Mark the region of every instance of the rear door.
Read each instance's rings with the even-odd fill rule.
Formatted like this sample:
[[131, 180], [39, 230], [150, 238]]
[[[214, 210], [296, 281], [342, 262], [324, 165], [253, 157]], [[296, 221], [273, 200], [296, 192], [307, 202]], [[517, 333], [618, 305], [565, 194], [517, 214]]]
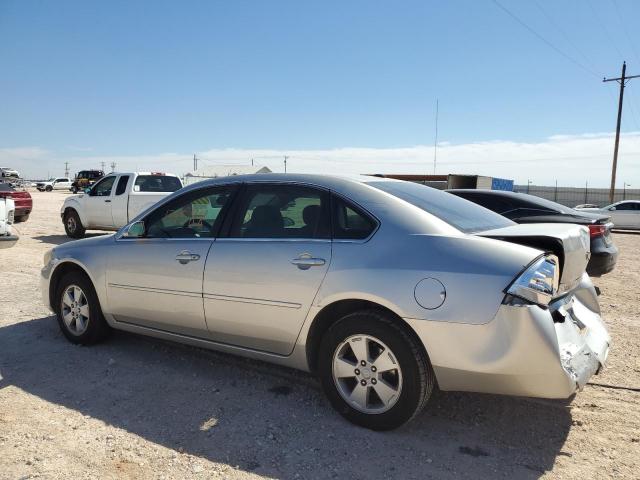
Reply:
[[290, 353], [311, 305], [325, 276], [331, 260], [332, 248], [330, 237], [330, 197], [328, 192], [311, 186], [283, 183], [256, 183], [247, 185], [237, 204], [233, 220], [223, 238], [218, 238], [207, 259], [204, 275], [203, 291], [205, 314], [211, 338], [219, 342], [284, 355]]

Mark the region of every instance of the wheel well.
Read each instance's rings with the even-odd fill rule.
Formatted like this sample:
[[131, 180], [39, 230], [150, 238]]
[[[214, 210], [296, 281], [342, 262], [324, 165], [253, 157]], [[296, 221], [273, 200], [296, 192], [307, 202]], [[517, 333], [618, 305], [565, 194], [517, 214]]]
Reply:
[[406, 323], [401, 317], [391, 310], [377, 303], [365, 300], [357, 299], [351, 299], [347, 300], [341, 300], [325, 306], [316, 316], [309, 330], [306, 343], [307, 361], [311, 372], [315, 373], [317, 369], [317, 357], [321, 341], [324, 334], [332, 325], [345, 316], [358, 311], [375, 309], [387, 313], [406, 329], [408, 333], [414, 337], [425, 351], [424, 346], [415, 333]]
[[64, 211], [63, 218], [67, 216], [66, 215], [72, 211], [77, 213], [75, 209], [72, 207], [66, 207]]
[[62, 277], [68, 273], [73, 272], [78, 272], [88, 277], [89, 277], [84, 269], [78, 265], [74, 263], [70, 262], [65, 262], [56, 268], [53, 273], [51, 279], [49, 283], [49, 303], [51, 307], [55, 312], [54, 303], [54, 298], [59, 282]]

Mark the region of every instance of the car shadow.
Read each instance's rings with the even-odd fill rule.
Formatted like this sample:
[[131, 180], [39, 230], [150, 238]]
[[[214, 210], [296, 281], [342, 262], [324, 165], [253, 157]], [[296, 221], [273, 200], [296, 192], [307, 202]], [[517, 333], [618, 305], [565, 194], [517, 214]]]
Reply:
[[[65, 235], [37, 235], [32, 237], [32, 238], [41, 242], [50, 244], [54, 245], [58, 245], [69, 242], [75, 240]], [[108, 233], [103, 232], [99, 233], [87, 233], [84, 238], [89, 238], [104, 235], [110, 234], [111, 232]]]
[[552, 468], [558, 455], [572, 455], [561, 450], [572, 424], [568, 403], [487, 395], [435, 392], [424, 412], [404, 427], [390, 432], [373, 432], [349, 424], [331, 409], [315, 379], [305, 373], [242, 358], [116, 331], [107, 342], [93, 347], [79, 347], [66, 342], [52, 316], [0, 327], [0, 389], [12, 385], [47, 401], [75, 410], [169, 448], [251, 472], [276, 478], [358, 478], [373, 477], [422, 478], [479, 478], [496, 476], [496, 472], [515, 478], [537, 478]]

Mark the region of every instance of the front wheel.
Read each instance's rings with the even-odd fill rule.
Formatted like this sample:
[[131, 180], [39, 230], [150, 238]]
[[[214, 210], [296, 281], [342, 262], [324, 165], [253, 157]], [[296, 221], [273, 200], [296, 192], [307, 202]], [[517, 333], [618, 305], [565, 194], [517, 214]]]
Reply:
[[400, 324], [388, 314], [375, 310], [368, 310], [347, 315], [332, 326], [322, 338], [318, 364], [320, 377], [324, 390], [334, 408], [352, 423], [375, 430], [390, 430], [400, 426], [411, 419], [421, 411], [432, 393], [435, 383], [435, 377], [431, 365], [422, 345]]
[[79, 216], [75, 210], [69, 210], [65, 215], [63, 220], [66, 234], [71, 238], [76, 239], [83, 238], [86, 230], [83, 226]]
[[53, 189], [53, 187], [51, 186], [46, 186], [45, 188], [46, 192], [51, 192]]
[[108, 336], [110, 329], [102, 314], [97, 295], [89, 278], [83, 273], [75, 271], [65, 274], [57, 286], [54, 303], [59, 325], [66, 338], [73, 343], [87, 345], [97, 343], [103, 340]]

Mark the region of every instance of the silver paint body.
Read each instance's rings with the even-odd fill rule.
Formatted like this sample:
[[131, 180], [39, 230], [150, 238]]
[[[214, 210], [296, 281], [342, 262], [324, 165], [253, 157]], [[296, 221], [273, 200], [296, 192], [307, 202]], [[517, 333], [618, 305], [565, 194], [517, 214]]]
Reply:
[[[606, 360], [610, 339], [601, 318], [596, 293], [584, 269], [589, 256], [582, 227], [557, 225], [516, 226], [487, 233], [494, 236], [515, 237], [546, 230], [546, 235], [563, 240], [568, 266], [561, 278], [567, 292], [548, 309], [533, 305], [504, 304], [505, 290], [523, 269], [542, 254], [540, 250], [482, 236], [465, 234], [421, 209], [367, 184], [372, 179], [290, 174], [262, 174], [218, 179], [194, 184], [161, 201], [159, 205], [192, 190], [223, 184], [270, 182], [312, 185], [330, 190], [353, 201], [377, 219], [380, 227], [366, 240], [244, 239], [124, 239], [122, 230], [113, 235], [75, 241], [56, 247], [42, 271], [42, 297], [48, 306], [52, 272], [69, 261], [84, 269], [94, 284], [106, 320], [114, 328], [238, 354], [308, 371], [307, 346], [310, 329], [322, 309], [341, 300], [365, 300], [387, 308], [416, 333], [427, 351], [441, 389], [559, 398], [571, 396]], [[306, 253], [326, 263], [303, 270], [290, 262]], [[174, 258], [186, 249], [200, 258], [184, 265]], [[567, 320], [554, 324], [551, 312], [557, 309]], [[150, 213], [145, 211], [135, 221]]]

